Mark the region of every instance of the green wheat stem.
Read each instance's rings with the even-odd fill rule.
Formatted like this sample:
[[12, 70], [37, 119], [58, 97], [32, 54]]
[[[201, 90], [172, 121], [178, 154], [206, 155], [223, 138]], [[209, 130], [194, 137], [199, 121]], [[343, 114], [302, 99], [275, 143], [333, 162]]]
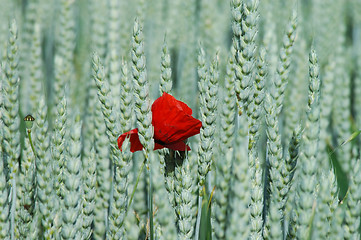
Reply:
[[133, 189], [128, 205], [128, 207], [130, 207], [134, 196], [136, 190], [140, 179], [141, 174], [143, 171], [145, 165], [147, 161], [147, 160], [145, 157], [144, 159], [141, 166], [137, 176], [136, 182]]
[[201, 210], [202, 206], [203, 196], [199, 195], [198, 198], [198, 209], [196, 222], [195, 235], [195, 240], [198, 240], [199, 238], [200, 227], [201, 215]]
[[149, 181], [148, 186], [148, 205], [149, 213], [148, 211], [149, 216], [150, 234], [150, 240], [153, 240], [154, 238], [154, 229], [153, 212], [153, 204], [152, 197], [153, 199], [152, 184], [152, 170], [150, 167], [148, 170]]

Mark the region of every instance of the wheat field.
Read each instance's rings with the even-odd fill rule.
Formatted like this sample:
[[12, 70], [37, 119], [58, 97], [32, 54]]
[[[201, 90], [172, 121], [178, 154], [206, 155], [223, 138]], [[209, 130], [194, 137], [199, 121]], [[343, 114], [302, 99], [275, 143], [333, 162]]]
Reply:
[[361, 28], [361, 0], [355, 0], [90, 0], [0, 0], [0, 239], [165, 239], [228, 240], [237, 239], [265, 240], [278, 239], [360, 239], [361, 189]]

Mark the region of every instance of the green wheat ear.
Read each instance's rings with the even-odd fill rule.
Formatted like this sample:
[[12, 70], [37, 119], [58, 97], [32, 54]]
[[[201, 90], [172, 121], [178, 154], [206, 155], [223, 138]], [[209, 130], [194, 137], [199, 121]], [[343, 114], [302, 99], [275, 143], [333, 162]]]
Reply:
[[305, 131], [303, 135], [303, 143], [301, 146], [301, 150], [299, 158], [300, 167], [299, 178], [297, 193], [299, 197], [297, 205], [298, 209], [297, 214], [298, 214], [297, 225], [298, 227], [297, 232], [297, 236], [303, 239], [311, 236], [312, 232], [311, 233], [312, 228], [313, 214], [312, 210], [314, 202], [316, 201], [314, 193], [316, 189], [317, 177], [317, 163], [316, 159], [318, 150], [319, 135], [320, 129], [320, 106], [319, 102], [320, 92], [320, 88], [319, 67], [316, 53], [314, 49], [312, 49], [309, 56], [309, 83], [308, 106], [307, 116], [305, 126]]

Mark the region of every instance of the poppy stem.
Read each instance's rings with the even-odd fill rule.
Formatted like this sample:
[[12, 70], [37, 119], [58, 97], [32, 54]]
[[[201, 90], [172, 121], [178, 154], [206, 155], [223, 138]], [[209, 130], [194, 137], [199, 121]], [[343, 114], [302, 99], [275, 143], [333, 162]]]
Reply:
[[131, 197], [128, 204], [128, 206], [129, 208], [131, 204], [136, 190], [140, 179], [140, 176], [144, 168], [145, 164], [147, 160], [146, 157], [143, 162], [139, 171], [135, 185], [131, 195]]
[[31, 129], [27, 129], [28, 136], [30, 145], [35, 157], [37, 158], [37, 156], [32, 140], [31, 133]]

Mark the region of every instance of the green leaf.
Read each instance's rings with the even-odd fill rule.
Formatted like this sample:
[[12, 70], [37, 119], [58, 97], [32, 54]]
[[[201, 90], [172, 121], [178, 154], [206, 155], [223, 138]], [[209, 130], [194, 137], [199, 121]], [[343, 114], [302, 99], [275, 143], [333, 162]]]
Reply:
[[355, 131], [355, 132], [351, 134], [351, 136], [340, 144], [340, 145], [333, 149], [334, 150], [330, 152], [330, 155], [333, 155], [338, 149], [339, 148], [350, 142], [356, 138], [361, 132], [361, 130], [359, 130]]
[[339, 187], [340, 185], [339, 198], [341, 200], [343, 200], [347, 192], [348, 187], [348, 183], [347, 174], [343, 171], [335, 153], [338, 149], [339, 148], [352, 141], [361, 133], [361, 130], [357, 130], [351, 134], [351, 136], [344, 141], [338, 146], [332, 150], [332, 147], [329, 142], [327, 145], [327, 150], [329, 153], [329, 158], [331, 163], [335, 170], [336, 177]]
[[212, 239], [212, 235], [211, 216], [211, 207], [212, 199], [215, 188], [213, 188], [213, 189], [209, 197], [209, 199], [205, 190], [204, 192], [205, 194], [203, 199], [202, 202], [202, 208], [200, 224], [199, 240], [210, 240]]
[[343, 142], [340, 146], [342, 146], [346, 144], [356, 138], [361, 132], [361, 130], [359, 130], [353, 133], [352, 134], [348, 139]]
[[340, 189], [339, 194], [339, 199], [341, 200], [345, 197], [348, 187], [348, 181], [347, 176], [341, 167], [341, 166], [338, 159], [336, 154], [333, 154], [337, 148], [332, 151], [332, 145], [331, 147], [328, 143], [327, 147], [327, 151], [332, 153], [329, 154], [329, 159], [335, 171], [335, 173], [338, 185]]

